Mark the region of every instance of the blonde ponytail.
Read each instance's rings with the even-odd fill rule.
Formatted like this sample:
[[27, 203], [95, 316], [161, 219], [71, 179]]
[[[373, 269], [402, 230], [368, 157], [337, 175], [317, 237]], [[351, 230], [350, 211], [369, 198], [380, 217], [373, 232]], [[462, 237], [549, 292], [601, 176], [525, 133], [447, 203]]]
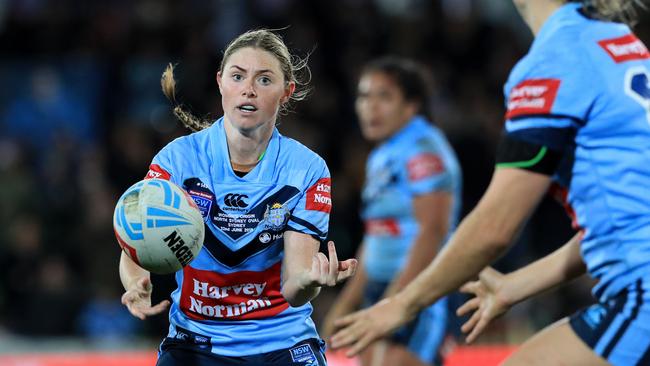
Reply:
[[182, 106], [177, 103], [175, 94], [176, 82], [174, 76], [174, 66], [170, 62], [161, 76], [161, 85], [163, 93], [174, 106], [173, 112], [176, 117], [182, 122], [184, 126], [193, 131], [199, 131], [207, 128], [211, 126], [211, 122], [206, 120], [201, 120], [182, 108]]

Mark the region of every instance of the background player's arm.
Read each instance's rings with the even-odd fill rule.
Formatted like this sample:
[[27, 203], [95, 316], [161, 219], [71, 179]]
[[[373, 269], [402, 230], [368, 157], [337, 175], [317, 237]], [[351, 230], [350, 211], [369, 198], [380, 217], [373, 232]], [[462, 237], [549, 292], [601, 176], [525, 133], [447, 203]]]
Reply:
[[170, 302], [165, 300], [154, 306], [151, 306], [151, 301], [152, 285], [150, 279], [150, 273], [136, 264], [136, 263], [122, 251], [119, 266], [119, 272], [121, 281], [126, 291], [123, 295], [121, 301], [126, 306], [132, 315], [143, 320], [148, 316], [159, 314], [169, 306]]
[[469, 312], [473, 311], [472, 317], [463, 325], [462, 332], [468, 333], [467, 342], [472, 342], [485, 328], [492, 320], [509, 310], [514, 305], [529, 298], [583, 275], [587, 270], [580, 254], [581, 233], [578, 233], [564, 245], [552, 253], [514, 272], [504, 275], [489, 267], [485, 269], [480, 273], [478, 281], [468, 282], [460, 290], [475, 296], [458, 309], [457, 314], [461, 316]]
[[350, 259], [342, 262], [338, 261], [335, 247], [333, 241], [328, 243], [329, 258], [319, 251], [320, 243], [310, 235], [294, 231], [284, 231], [284, 255], [282, 271], [282, 294], [289, 304], [295, 307], [303, 305], [318, 295], [321, 285], [334, 286], [339, 282], [348, 278], [355, 273], [357, 265], [356, 259]]
[[414, 214], [419, 226], [415, 241], [410, 250], [407, 262], [400, 274], [392, 281], [385, 295], [389, 296], [397, 292], [403, 288], [425, 268], [433, 259], [437, 253], [448, 231], [450, 213], [453, 202], [453, 196], [450, 192], [439, 191], [417, 196], [413, 200], [413, 204]]

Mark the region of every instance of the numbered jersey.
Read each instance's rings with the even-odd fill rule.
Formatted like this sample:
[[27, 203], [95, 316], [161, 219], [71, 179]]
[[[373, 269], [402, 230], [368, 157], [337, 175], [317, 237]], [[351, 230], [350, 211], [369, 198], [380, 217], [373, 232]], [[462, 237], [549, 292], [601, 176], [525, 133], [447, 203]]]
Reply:
[[[389, 282], [404, 266], [419, 229], [413, 208], [413, 200], [416, 196], [438, 191], [448, 192], [453, 195], [453, 204], [449, 220], [450, 232], [456, 226], [460, 207], [461, 173], [455, 154], [442, 133], [423, 118], [418, 116], [408, 122], [406, 126], [372, 151], [367, 161], [365, 182], [362, 195], [362, 216], [365, 226], [364, 243], [365, 247], [364, 256], [365, 270], [372, 281]], [[430, 243], [435, 246], [440, 243]]]
[[582, 14], [579, 4], [571, 3], [563, 6], [550, 17], [539, 32], [528, 54], [514, 68], [505, 87], [507, 104], [506, 131], [512, 137], [566, 152], [564, 162], [554, 178], [564, 188], [558, 191], [566, 200], [577, 226], [583, 229], [582, 254], [590, 272], [599, 281], [593, 293], [602, 300], [610, 298], [640, 278], [649, 279], [650, 270], [650, 52], [626, 25], [590, 19]]
[[305, 339], [318, 337], [310, 316], [312, 309], [310, 304], [291, 308], [281, 294], [281, 264], [283, 256], [283, 233], [288, 230], [302, 232], [321, 240], [326, 239], [331, 206], [330, 189], [330, 176], [325, 163], [319, 156], [297, 142], [281, 135], [275, 130], [263, 158], [254, 169], [241, 178], [231, 168], [222, 118], [207, 129], [175, 140], [165, 147], [153, 160], [148, 176], [168, 179], [184, 188], [199, 206], [206, 225], [205, 241], [202, 250], [190, 264], [176, 274], [177, 288], [172, 294], [169, 338], [188, 341], [208, 348], [213, 353], [226, 356], [240, 356], [263, 353], [290, 347]]

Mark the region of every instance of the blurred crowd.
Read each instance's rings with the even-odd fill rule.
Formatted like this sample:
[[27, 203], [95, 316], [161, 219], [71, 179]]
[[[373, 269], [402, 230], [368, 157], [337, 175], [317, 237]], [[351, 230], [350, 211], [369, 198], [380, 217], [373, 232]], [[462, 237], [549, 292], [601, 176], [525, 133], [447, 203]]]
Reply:
[[[279, 131], [304, 143], [325, 158], [333, 175], [333, 209], [329, 236], [336, 242], [341, 258], [353, 257], [363, 230], [358, 216], [360, 188], [363, 182], [365, 158], [371, 146], [361, 139], [354, 113], [355, 83], [362, 64], [379, 55], [394, 54], [415, 58], [431, 70], [435, 86], [431, 102], [434, 120], [447, 134], [461, 161], [464, 177], [464, 213], [472, 208], [488, 184], [504, 114], [502, 87], [512, 66], [526, 52], [532, 37], [508, 0], [322, 0], [310, 1], [288, 0], [5, 0], [0, 2], [0, 203], [0, 333], [24, 336], [78, 336], [101, 342], [138, 336], [163, 337], [166, 324], [165, 315], [144, 323], [130, 316], [120, 303], [122, 290], [117, 271], [119, 252], [111, 227], [114, 202], [127, 187], [144, 177], [153, 154], [173, 138], [188, 133], [173, 117], [160, 89], [159, 78], [167, 62], [176, 63], [180, 99], [192, 112], [207, 118], [221, 116], [221, 106], [215, 76], [226, 42], [245, 30], [263, 27], [277, 29], [297, 56], [310, 58], [312, 95], [280, 119]], [[545, 201], [511, 252], [498, 263], [500, 270], [512, 270], [556, 248], [572, 235], [560, 205]], [[527, 332], [590, 301], [588, 283], [581, 283], [521, 306], [492, 333], [496, 340], [507, 341], [511, 334]], [[154, 277], [155, 301], [170, 293], [171, 278]], [[332, 291], [324, 293], [314, 304], [316, 322], [331, 300]], [[640, 27], [641, 38], [650, 33]]]

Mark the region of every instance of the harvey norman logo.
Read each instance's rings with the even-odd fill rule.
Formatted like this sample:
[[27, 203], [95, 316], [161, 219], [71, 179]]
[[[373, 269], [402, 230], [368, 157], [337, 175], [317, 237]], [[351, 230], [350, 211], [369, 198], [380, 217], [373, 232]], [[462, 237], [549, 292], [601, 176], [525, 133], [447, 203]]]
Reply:
[[329, 213], [331, 212], [332, 203], [331, 196], [331, 178], [321, 178], [313, 185], [307, 190], [306, 199], [306, 209], [308, 210], [319, 211]]
[[510, 119], [514, 117], [526, 115], [535, 115], [550, 114], [561, 82], [559, 79], [546, 78], [548, 79], [531, 79], [525, 80], [513, 88], [508, 97], [506, 119]]
[[646, 59], [650, 58], [650, 53], [644, 44], [633, 34], [629, 34], [624, 36], [616, 38], [603, 40], [599, 41], [598, 43], [610, 56], [617, 63], [634, 60]]
[[257, 272], [251, 271], [243, 271], [227, 274], [201, 270], [188, 266], [183, 269], [183, 281], [180, 304], [183, 312], [189, 317], [196, 320], [226, 320], [257, 319], [269, 317], [277, 314], [286, 309], [288, 305], [280, 293], [280, 274], [281, 262], [264, 271]]

